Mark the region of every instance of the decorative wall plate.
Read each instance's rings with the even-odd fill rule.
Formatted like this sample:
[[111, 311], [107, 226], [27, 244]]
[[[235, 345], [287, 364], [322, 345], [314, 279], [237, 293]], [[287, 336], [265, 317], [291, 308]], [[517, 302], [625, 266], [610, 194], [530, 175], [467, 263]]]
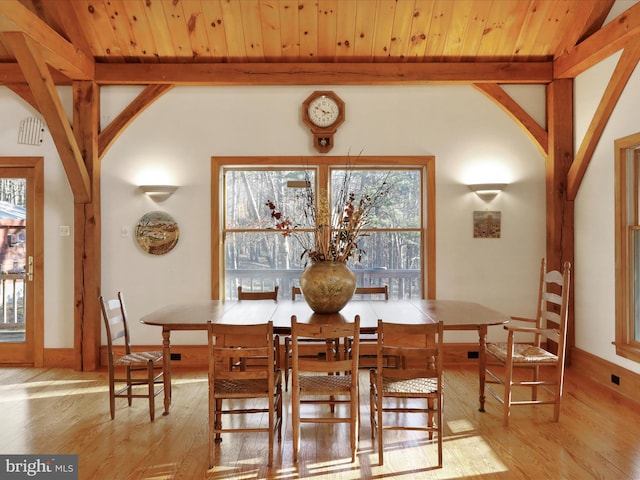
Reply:
[[179, 238], [179, 228], [175, 220], [167, 213], [160, 211], [152, 211], [144, 215], [137, 223], [135, 233], [135, 237], [138, 244], [146, 253], [154, 255], [162, 255], [167, 253], [173, 249], [177, 243]]

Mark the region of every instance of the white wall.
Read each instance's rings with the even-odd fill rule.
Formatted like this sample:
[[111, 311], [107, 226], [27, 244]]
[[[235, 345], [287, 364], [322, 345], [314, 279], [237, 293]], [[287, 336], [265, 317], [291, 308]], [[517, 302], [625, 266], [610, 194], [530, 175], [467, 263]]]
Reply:
[[[615, 339], [615, 279], [614, 208], [614, 140], [640, 131], [640, 120], [637, 115], [640, 102], [640, 70], [636, 67], [601, 137], [585, 175], [575, 202], [575, 291], [576, 347], [640, 374], [640, 365], [616, 355], [613, 343]], [[620, 56], [619, 52], [579, 76], [575, 81], [575, 104], [576, 128], [576, 151], [583, 139], [591, 118]]]
[[[72, 347], [74, 330], [73, 287], [73, 231], [70, 236], [60, 237], [57, 228], [62, 225], [73, 227], [73, 197], [63, 168], [49, 132], [45, 132], [42, 144], [38, 146], [18, 144], [20, 122], [25, 118], [32, 117], [42, 118], [33, 108], [5, 87], [0, 87], [0, 156], [33, 156], [44, 157], [45, 195], [44, 233], [45, 285], [45, 348]], [[71, 88], [59, 88], [59, 95], [67, 107], [67, 116], [71, 110]]]
[[[316, 86], [312, 87], [177, 87], [159, 99], [128, 128], [102, 160], [103, 291], [109, 295], [120, 289], [127, 293], [129, 313], [134, 319], [171, 302], [210, 298], [210, 157], [217, 155], [314, 155], [310, 133], [301, 120], [301, 103], [313, 90], [332, 89], [346, 102], [346, 121], [338, 130], [331, 155], [436, 155], [437, 188], [437, 297], [474, 300], [515, 315], [533, 314], [539, 261], [545, 252], [544, 159], [526, 135], [501, 110], [479, 92], [468, 86], [401, 86], [386, 87]], [[131, 235], [122, 237], [122, 227], [131, 232], [142, 214], [155, 209], [171, 213], [181, 228], [180, 239], [175, 249], [164, 256], [150, 256], [140, 250]], [[473, 210], [502, 210], [502, 239], [472, 239], [472, 214]], [[111, 87], [102, 89], [102, 121], [105, 126], [140, 90], [134, 87]], [[510, 92], [544, 125], [544, 89], [540, 86], [510, 87]], [[156, 181], [180, 184], [179, 190], [165, 202], [156, 204], [137, 191], [137, 185]], [[467, 189], [466, 183], [509, 182], [508, 189], [487, 205]], [[136, 324], [133, 333], [138, 341], [159, 341], [159, 329]], [[205, 343], [200, 332], [180, 332], [171, 336], [174, 343]], [[157, 167], [165, 180], [144, 177]], [[475, 333], [457, 335], [458, 340], [476, 341]]]

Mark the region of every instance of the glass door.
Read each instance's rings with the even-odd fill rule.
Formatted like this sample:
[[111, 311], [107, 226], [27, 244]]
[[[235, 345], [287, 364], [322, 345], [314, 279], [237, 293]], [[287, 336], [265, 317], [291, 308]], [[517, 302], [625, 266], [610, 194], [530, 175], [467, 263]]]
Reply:
[[35, 327], [32, 308], [34, 276], [33, 226], [34, 206], [34, 168], [6, 167], [0, 166], [0, 364], [34, 364]]

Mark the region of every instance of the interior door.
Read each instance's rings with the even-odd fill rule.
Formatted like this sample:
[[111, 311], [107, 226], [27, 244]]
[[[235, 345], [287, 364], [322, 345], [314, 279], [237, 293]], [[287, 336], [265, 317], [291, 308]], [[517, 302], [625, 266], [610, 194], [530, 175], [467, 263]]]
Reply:
[[44, 297], [37, 294], [41, 284], [41, 267], [38, 263], [42, 257], [42, 227], [42, 159], [32, 158], [0, 157], [0, 364], [9, 365], [26, 365], [43, 366], [43, 353], [42, 316], [36, 313], [42, 311], [42, 305], [37, 305], [36, 300]]

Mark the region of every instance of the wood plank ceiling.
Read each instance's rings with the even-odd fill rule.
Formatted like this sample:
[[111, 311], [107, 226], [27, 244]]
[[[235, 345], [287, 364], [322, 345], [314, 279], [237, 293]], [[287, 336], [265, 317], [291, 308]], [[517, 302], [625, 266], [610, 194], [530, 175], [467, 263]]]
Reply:
[[[600, 28], [614, 1], [610, 0], [72, 0], [64, 1], [20, 0], [22, 4], [63, 37], [99, 64], [228, 63], [295, 63], [468, 62], [546, 62], [554, 60]], [[15, 56], [0, 36], [0, 62], [15, 62]], [[9, 27], [0, 20], [0, 29], [7, 31]]]

